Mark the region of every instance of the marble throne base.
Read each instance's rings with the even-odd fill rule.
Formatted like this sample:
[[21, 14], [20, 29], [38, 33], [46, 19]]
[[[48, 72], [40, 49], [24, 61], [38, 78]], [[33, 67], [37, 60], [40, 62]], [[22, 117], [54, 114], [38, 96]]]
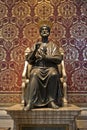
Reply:
[[23, 109], [22, 105], [20, 104], [18, 104], [8, 108], [7, 111], [13, 119], [14, 121], [14, 130], [38, 130], [36, 129], [41, 130], [50, 130], [48, 129], [57, 130], [55, 129], [62, 130], [75, 130], [76, 128], [76, 119], [80, 112], [81, 111], [79, 107], [73, 105], [69, 105], [66, 107], [62, 107], [58, 109], [45, 108], [33, 109], [30, 111], [25, 112]]

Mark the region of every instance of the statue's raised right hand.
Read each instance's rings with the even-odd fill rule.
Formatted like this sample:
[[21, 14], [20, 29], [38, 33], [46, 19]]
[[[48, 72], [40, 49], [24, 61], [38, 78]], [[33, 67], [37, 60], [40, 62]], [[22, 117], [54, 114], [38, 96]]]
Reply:
[[38, 42], [35, 46], [35, 50], [38, 50], [39, 49], [41, 44], [39, 43]]

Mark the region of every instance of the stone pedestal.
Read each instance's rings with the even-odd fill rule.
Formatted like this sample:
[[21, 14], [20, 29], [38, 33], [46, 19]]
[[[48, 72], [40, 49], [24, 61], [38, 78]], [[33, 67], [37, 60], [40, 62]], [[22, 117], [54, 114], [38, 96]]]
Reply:
[[[54, 126], [58, 127], [58, 130], [75, 130], [76, 128], [76, 124], [75, 120], [78, 115], [80, 112], [80, 108], [76, 106], [72, 105], [68, 105], [67, 107], [62, 107], [58, 109], [44, 108], [37, 109], [33, 109], [30, 111], [25, 112], [22, 107], [21, 104], [19, 104], [8, 108], [7, 110], [8, 114], [10, 114], [14, 121], [14, 130], [25, 130], [21, 128], [32, 126], [37, 127], [37, 126], [39, 127], [40, 126], [45, 127], [43, 126], [47, 127], [45, 126], [52, 127], [50, 126], [54, 127]], [[64, 128], [60, 128], [60, 126], [64, 126]]]
[[13, 130], [13, 121], [11, 117], [10, 118], [9, 114], [6, 114], [8, 113], [4, 110], [3, 109], [5, 108], [0, 108], [0, 130], [9, 130], [7, 129], [12, 130]]
[[76, 124], [77, 124], [77, 128], [80, 130], [87, 130], [87, 108], [85, 109], [83, 108], [80, 114], [77, 119]]

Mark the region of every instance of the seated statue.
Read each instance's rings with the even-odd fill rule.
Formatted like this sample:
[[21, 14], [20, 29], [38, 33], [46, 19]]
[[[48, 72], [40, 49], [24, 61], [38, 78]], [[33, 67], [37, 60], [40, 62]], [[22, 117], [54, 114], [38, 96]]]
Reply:
[[35, 107], [50, 107], [56, 109], [58, 109], [61, 105], [62, 107], [62, 100], [64, 96], [64, 91], [63, 87], [62, 82], [60, 79], [61, 75], [58, 68], [58, 65], [62, 63], [63, 59], [63, 55], [57, 45], [52, 42], [48, 40], [48, 38], [50, 34], [50, 28], [48, 25], [44, 24], [40, 27], [40, 28], [39, 32], [42, 39], [41, 42], [36, 43], [29, 51], [27, 55], [26, 56], [26, 62], [27, 66], [29, 63], [30, 67], [29, 73], [27, 69], [27, 76], [28, 76], [27, 79], [29, 79], [27, 83], [26, 90], [24, 93], [24, 101], [25, 105], [24, 106], [24, 110], [26, 111], [30, 110]]

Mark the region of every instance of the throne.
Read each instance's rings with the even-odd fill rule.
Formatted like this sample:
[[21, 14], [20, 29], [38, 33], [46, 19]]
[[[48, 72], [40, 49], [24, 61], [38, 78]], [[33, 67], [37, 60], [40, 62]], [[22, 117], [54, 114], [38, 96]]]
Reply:
[[[25, 106], [26, 103], [25, 98], [27, 84], [29, 83], [30, 70], [31, 70], [32, 65], [30, 65], [25, 59], [24, 67], [22, 75], [22, 91], [21, 104]], [[63, 86], [63, 91], [64, 95], [62, 101], [62, 106], [67, 106], [67, 83], [66, 82], [67, 78], [64, 64], [64, 60], [62, 60], [61, 64], [58, 64], [58, 68], [60, 76], [61, 86], [62, 88]], [[25, 51], [25, 56], [29, 53], [30, 49], [28, 47]], [[62, 48], [59, 48], [62, 55], [64, 56], [64, 53]]]

